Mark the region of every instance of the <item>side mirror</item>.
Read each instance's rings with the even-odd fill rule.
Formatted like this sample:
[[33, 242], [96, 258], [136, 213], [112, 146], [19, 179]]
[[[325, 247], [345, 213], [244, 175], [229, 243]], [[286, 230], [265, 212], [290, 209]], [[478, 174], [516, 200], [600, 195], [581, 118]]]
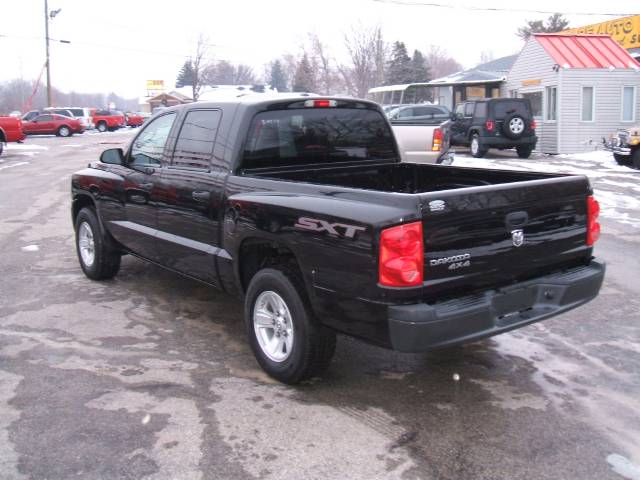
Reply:
[[124, 151], [120, 148], [111, 148], [113, 149], [108, 149], [102, 152], [100, 156], [100, 161], [103, 163], [119, 165], [124, 165]]

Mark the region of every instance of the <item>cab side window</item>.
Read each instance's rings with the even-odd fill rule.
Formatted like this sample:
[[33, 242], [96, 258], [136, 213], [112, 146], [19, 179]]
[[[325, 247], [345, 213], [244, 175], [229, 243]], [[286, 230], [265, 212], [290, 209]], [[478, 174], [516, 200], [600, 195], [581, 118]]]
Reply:
[[182, 125], [178, 136], [171, 165], [173, 167], [205, 170], [209, 170], [212, 153], [221, 116], [221, 110], [193, 110], [188, 112]]
[[465, 106], [464, 116], [469, 117], [473, 116], [474, 108], [475, 105], [472, 103], [468, 103]]
[[130, 154], [129, 163], [135, 165], [147, 165], [160, 166], [165, 145], [175, 118], [175, 113], [170, 113], [157, 118], [151, 121], [148, 125], [136, 138], [133, 143]]
[[476, 104], [475, 109], [475, 117], [484, 118], [487, 116], [487, 103], [485, 102], [480, 102]]

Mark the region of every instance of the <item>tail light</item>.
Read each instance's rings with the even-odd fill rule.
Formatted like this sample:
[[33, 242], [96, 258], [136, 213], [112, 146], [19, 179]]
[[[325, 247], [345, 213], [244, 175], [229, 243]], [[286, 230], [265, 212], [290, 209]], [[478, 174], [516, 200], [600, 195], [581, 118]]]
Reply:
[[333, 100], [323, 99], [318, 99], [316, 100], [307, 100], [304, 102], [304, 106], [308, 108], [310, 107], [313, 108], [319, 108], [336, 107], [337, 105], [337, 101]]
[[423, 265], [424, 259], [422, 222], [414, 222], [389, 228], [382, 231], [380, 239], [379, 264], [379, 283], [384, 286], [399, 287], [410, 287], [422, 285], [423, 279]]
[[536, 119], [532, 119], [530, 125], [532, 130], [535, 130], [537, 128], [537, 124], [535, 120]]
[[442, 150], [443, 133], [441, 128], [437, 128], [434, 130], [433, 137], [433, 141], [431, 150], [434, 152], [438, 152]]
[[494, 121], [490, 120], [487, 120], [485, 123], [485, 127], [488, 132], [492, 132], [494, 129]]
[[600, 235], [601, 227], [597, 220], [600, 212], [600, 207], [598, 203], [592, 195], [587, 198], [587, 240], [586, 242], [588, 246], [592, 246], [598, 239]]

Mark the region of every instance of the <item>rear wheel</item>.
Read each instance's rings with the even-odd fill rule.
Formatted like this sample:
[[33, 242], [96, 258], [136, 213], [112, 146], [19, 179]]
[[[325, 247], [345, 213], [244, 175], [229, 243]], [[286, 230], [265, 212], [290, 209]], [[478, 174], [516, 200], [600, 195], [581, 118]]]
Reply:
[[97, 130], [100, 132], [106, 132], [107, 130], [107, 126], [106, 122], [100, 121], [96, 126]]
[[121, 254], [112, 244], [111, 240], [102, 233], [98, 219], [94, 210], [86, 207], [79, 212], [75, 222], [76, 238], [76, 247], [79, 261], [82, 269], [86, 276], [92, 279], [97, 280], [109, 279], [115, 276], [120, 268]]
[[470, 146], [472, 156], [476, 158], [481, 158], [485, 156], [488, 150], [488, 148], [482, 145], [479, 138], [478, 134], [473, 134], [471, 139]]
[[616, 162], [620, 165], [625, 165], [629, 164], [630, 158], [629, 156], [622, 155], [615, 153], [614, 152], [613, 156]]
[[63, 137], [69, 137], [71, 134], [71, 132], [69, 128], [65, 126], [61, 126], [58, 130], [57, 135]]
[[245, 322], [251, 348], [258, 362], [264, 371], [272, 377], [284, 383], [294, 384], [319, 374], [327, 368], [334, 354], [336, 341], [335, 333], [319, 323], [315, 318], [308, 302], [303, 281], [295, 271], [284, 268], [266, 268], [256, 273], [249, 285], [245, 301]]
[[519, 157], [524, 159], [529, 158], [532, 152], [533, 148], [531, 146], [525, 145], [521, 145], [523, 146], [517, 146], [516, 149], [517, 153]]

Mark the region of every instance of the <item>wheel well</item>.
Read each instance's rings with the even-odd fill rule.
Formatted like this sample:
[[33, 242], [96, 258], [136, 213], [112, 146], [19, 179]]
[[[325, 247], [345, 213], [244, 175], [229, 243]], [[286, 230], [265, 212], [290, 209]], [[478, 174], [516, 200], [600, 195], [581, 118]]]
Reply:
[[239, 273], [243, 291], [246, 292], [248, 286], [253, 276], [260, 270], [264, 268], [281, 265], [285, 265], [296, 270], [300, 271], [298, 262], [293, 252], [288, 248], [275, 242], [271, 242], [263, 239], [246, 239], [242, 245], [238, 257], [240, 260], [239, 269]]
[[86, 207], [95, 208], [95, 204], [92, 198], [86, 195], [77, 195], [74, 199], [72, 206], [72, 219], [74, 227], [77, 216], [81, 209]]

